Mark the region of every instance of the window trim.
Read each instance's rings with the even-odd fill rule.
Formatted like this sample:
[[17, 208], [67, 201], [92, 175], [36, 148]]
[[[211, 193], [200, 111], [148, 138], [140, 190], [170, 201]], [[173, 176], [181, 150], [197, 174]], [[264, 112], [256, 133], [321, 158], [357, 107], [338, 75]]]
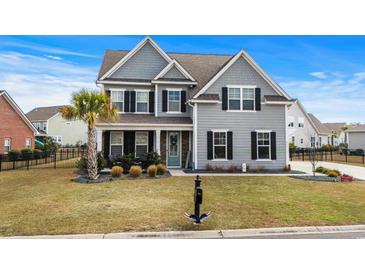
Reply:
[[[228, 156], [227, 147], [227, 135], [228, 129], [215, 129], [211, 130], [213, 133], [213, 138], [212, 142], [213, 148], [213, 159], [210, 161], [228, 161], [227, 156]], [[224, 146], [222, 145], [215, 145], [214, 140], [214, 133], [223, 133], [221, 132], [225, 133], [225, 158], [215, 158], [215, 146]]]
[[[125, 113], [124, 98], [126, 89], [109, 89], [111, 93], [110, 96], [110, 107], [114, 106], [113, 105], [113, 102], [120, 103], [122, 103], [123, 107], [123, 111], [119, 111], [118, 109], [117, 113]], [[113, 101], [112, 98], [112, 93], [114, 92], [122, 92], [122, 101]]]
[[[124, 131], [112, 131], [110, 132], [109, 141], [109, 156], [112, 156], [111, 152], [112, 150], [111, 151], [112, 146], [122, 146], [122, 157], [124, 154]], [[112, 134], [114, 133], [122, 133], [122, 137], [121, 141], [122, 140], [120, 144], [112, 144]]]
[[[10, 137], [5, 137], [4, 140], [3, 148], [4, 150], [4, 154], [7, 154], [11, 151], [12, 147], [11, 149], [12, 145], [12, 141]], [[6, 146], [5, 143], [7, 139], [9, 142], [9, 146]], [[5, 151], [5, 147], [9, 147], [9, 151]]]
[[[227, 91], [228, 109], [225, 111], [230, 112], [257, 112], [256, 107], [256, 100], [255, 89], [258, 87], [255, 85], [227, 85]], [[229, 107], [230, 107], [229, 100], [229, 89], [232, 88], [239, 88], [240, 90], [240, 110], [230, 110]], [[243, 89], [252, 89], [254, 90], [253, 103], [253, 109], [251, 110], [244, 110], [242, 101], [243, 99]]]
[[[136, 131], [135, 133], [135, 151], [134, 155], [137, 159], [137, 154], [136, 156], [137, 150], [137, 146], [147, 146], [146, 154], [147, 152], [148, 154], [149, 148], [149, 132], [147, 131]], [[138, 134], [142, 134], [140, 133], [146, 134], [147, 138], [147, 143], [145, 144], [137, 144], [136, 141], [137, 137], [136, 135]], [[123, 138], [124, 140], [124, 137]]]
[[[25, 148], [32, 148], [32, 138], [27, 138], [29, 137], [25, 138]], [[27, 144], [27, 140], [31, 141], [29, 143], [29, 147]]]
[[[257, 157], [256, 161], [272, 161], [271, 156], [271, 134], [272, 130], [256, 130], [256, 147]], [[259, 141], [258, 143], [259, 137], [259, 133], [269, 133], [269, 145], [259, 145]], [[259, 146], [262, 147], [269, 147], [269, 157], [267, 158], [259, 158]]]
[[[178, 114], [182, 113], [181, 110], [181, 95], [182, 89], [172, 88], [168, 88], [166, 89], [167, 91], [167, 112], [165, 113], [172, 114]], [[169, 99], [169, 95], [170, 91], [175, 91], [179, 92], [179, 110], [177, 111], [170, 111], [169, 108], [169, 104], [170, 100]]]
[[[148, 89], [136, 89], [134, 90], [135, 94], [135, 110], [134, 114], [150, 114], [149, 109], [149, 94], [150, 90]], [[138, 102], [137, 97], [138, 99], [137, 93], [141, 92], [147, 93], [147, 111], [145, 112], [138, 112], [138, 106], [137, 108]], [[145, 103], [144, 101], [143, 103]]]

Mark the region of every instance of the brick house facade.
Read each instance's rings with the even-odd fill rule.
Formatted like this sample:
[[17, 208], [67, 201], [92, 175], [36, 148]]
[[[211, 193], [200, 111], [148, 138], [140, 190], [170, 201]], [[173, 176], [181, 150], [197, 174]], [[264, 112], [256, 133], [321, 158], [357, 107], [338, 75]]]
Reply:
[[37, 132], [25, 115], [17, 105], [6, 91], [0, 91], [0, 154], [6, 154], [8, 150], [15, 149], [34, 148], [35, 135]]

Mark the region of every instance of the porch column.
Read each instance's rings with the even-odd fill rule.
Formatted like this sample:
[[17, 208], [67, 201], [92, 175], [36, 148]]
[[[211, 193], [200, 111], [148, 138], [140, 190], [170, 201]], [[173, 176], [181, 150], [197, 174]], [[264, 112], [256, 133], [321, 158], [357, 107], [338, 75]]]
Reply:
[[101, 152], [102, 150], [102, 130], [97, 129], [96, 132], [96, 138], [97, 148], [97, 152]]
[[156, 146], [155, 150], [160, 156], [160, 140], [161, 130], [157, 130], [155, 131], [156, 133], [156, 139], [155, 146]]

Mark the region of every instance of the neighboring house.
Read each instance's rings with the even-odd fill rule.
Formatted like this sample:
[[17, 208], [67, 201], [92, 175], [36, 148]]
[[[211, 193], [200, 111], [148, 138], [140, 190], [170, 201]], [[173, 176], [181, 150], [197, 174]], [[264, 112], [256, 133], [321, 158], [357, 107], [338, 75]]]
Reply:
[[347, 130], [345, 131], [348, 147], [350, 150], [363, 149], [365, 152], [365, 124], [359, 124], [357, 125], [349, 125]]
[[52, 106], [50, 107], [39, 107], [34, 109], [27, 113], [28, 117], [40, 133], [36, 136], [49, 136], [53, 138], [56, 142], [63, 146], [68, 145], [74, 145], [79, 142], [83, 144], [87, 142], [87, 128], [86, 124], [82, 121], [78, 120], [73, 120], [69, 121], [63, 118], [59, 111], [62, 106]]
[[334, 146], [337, 146], [341, 144], [341, 143], [345, 143], [348, 141], [345, 139], [345, 135], [343, 130], [342, 130], [345, 125], [346, 127], [346, 123], [342, 122], [343, 123], [322, 123], [330, 130], [331, 134], [331, 140], [330, 144]]
[[7, 154], [10, 150], [15, 149], [20, 150], [26, 148], [34, 148], [34, 141], [37, 131], [30, 121], [19, 107], [6, 91], [0, 91], [0, 154]]
[[97, 151], [103, 151], [105, 157], [115, 157], [131, 153], [138, 157], [142, 156], [148, 151], [157, 151], [170, 168], [177, 168], [190, 166], [194, 169], [205, 169], [208, 164], [225, 168], [233, 165], [240, 167], [244, 162], [251, 168], [281, 169], [288, 164], [289, 156], [287, 141], [287, 107], [292, 103], [290, 98], [255, 62], [246, 52], [241, 51], [234, 55], [167, 53], [156, 44], [151, 37], [147, 37], [131, 50], [107, 50], [100, 69], [97, 83], [105, 93], [111, 96], [112, 104], [120, 110], [117, 121], [97, 122]]
[[321, 126], [317, 126], [313, 120], [313, 119], [318, 120], [313, 115], [309, 115], [304, 108], [300, 101], [296, 99], [293, 104], [289, 107], [287, 120], [288, 134], [288, 142], [293, 144], [297, 147], [302, 148], [307, 148], [315, 146], [320, 147], [328, 143], [328, 139], [326, 133], [322, 131], [323, 127]]
[[313, 114], [309, 113], [308, 114], [308, 115], [313, 124], [316, 129], [317, 133], [318, 134], [316, 140], [315, 138], [315, 143], [317, 147], [322, 147], [322, 146], [327, 144], [331, 144], [331, 131], [316, 117]]

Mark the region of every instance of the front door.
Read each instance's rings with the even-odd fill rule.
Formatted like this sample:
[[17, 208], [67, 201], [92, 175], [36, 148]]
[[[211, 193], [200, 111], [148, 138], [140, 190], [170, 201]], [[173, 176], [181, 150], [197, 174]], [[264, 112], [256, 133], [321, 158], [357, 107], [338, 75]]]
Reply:
[[167, 151], [167, 165], [170, 167], [180, 167], [181, 163], [180, 162], [180, 132], [175, 132], [170, 131], [172, 132], [168, 132]]

